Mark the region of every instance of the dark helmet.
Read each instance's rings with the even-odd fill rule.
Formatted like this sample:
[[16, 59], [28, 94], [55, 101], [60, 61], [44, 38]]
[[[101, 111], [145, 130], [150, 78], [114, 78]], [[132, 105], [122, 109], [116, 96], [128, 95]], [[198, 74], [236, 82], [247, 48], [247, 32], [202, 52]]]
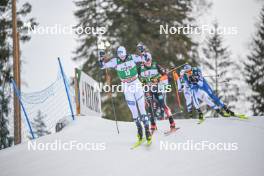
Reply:
[[140, 41], [137, 45], [137, 48], [141, 53], [145, 51], [145, 49], [146, 49], [144, 44], [141, 42]]

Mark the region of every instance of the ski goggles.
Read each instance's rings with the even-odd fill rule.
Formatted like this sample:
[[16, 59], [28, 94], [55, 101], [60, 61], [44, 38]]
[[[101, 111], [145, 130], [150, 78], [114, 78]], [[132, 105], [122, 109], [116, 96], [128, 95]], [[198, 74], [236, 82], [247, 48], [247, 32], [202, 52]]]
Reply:
[[192, 70], [187, 70], [186, 73], [188, 76], [192, 75]]
[[151, 59], [150, 58], [146, 58], [145, 60], [147, 63], [151, 63]]
[[144, 52], [144, 46], [138, 46], [137, 48], [141, 53]]
[[124, 60], [126, 57], [126, 55], [122, 52], [118, 52], [117, 54], [120, 59]]

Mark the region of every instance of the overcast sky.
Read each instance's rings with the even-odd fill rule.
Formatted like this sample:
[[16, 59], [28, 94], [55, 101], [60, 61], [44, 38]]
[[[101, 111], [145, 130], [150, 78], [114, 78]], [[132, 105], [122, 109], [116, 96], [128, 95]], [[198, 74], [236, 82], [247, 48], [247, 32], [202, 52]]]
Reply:
[[[67, 76], [72, 76], [74, 72], [74, 68], [81, 64], [80, 63], [76, 63], [71, 60], [73, 56], [73, 52], [77, 45], [73, 35], [64, 35], [60, 34], [54, 35], [44, 35], [34, 34], [30, 42], [21, 45], [23, 65], [22, 78], [27, 84], [27, 86], [22, 86], [22, 91], [27, 92], [36, 91], [44, 88], [55, 80], [58, 70], [58, 66], [57, 57], [61, 57], [64, 68]], [[225, 44], [229, 46], [234, 56], [240, 55], [243, 56], [249, 51], [247, 46], [251, 38], [255, 31], [255, 27], [261, 7], [259, 2], [252, 0], [212, 0], [213, 4], [212, 9], [200, 20], [204, 23], [210, 24], [216, 19], [219, 21], [220, 26], [231, 27], [237, 27], [238, 31], [238, 35], [225, 35]], [[75, 25], [77, 22], [73, 14], [75, 7], [73, 2], [69, 0], [20, 0], [20, 5], [26, 1], [31, 3], [33, 7], [31, 15], [36, 18], [40, 26], [52, 26], [56, 25], [68, 26]]]

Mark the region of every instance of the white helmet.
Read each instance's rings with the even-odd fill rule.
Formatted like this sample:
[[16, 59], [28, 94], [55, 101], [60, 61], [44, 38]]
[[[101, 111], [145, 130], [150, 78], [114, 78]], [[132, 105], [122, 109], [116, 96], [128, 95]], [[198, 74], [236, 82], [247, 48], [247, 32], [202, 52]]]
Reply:
[[191, 65], [187, 64], [184, 66], [184, 70], [187, 72], [191, 70], [192, 69]]
[[126, 51], [125, 47], [121, 46], [119, 46], [117, 50], [117, 55], [121, 60], [125, 60], [127, 53], [126, 55]]

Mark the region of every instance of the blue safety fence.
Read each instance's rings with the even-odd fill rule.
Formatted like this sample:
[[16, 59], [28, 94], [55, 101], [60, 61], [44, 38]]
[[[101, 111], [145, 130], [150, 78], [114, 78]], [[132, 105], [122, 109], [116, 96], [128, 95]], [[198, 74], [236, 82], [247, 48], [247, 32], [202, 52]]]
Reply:
[[24, 141], [30, 139], [32, 139], [52, 133], [56, 132], [56, 125], [60, 122], [65, 121], [69, 122], [73, 120], [76, 113], [76, 106], [75, 97], [74, 86], [70, 84], [71, 82], [70, 78], [65, 75], [61, 61], [58, 59], [59, 63], [58, 72], [55, 78], [55, 81], [45, 88], [39, 91], [32, 92], [26, 93], [18, 90], [14, 81], [12, 82], [14, 90], [20, 101], [21, 108], [22, 112], [22, 140]]

